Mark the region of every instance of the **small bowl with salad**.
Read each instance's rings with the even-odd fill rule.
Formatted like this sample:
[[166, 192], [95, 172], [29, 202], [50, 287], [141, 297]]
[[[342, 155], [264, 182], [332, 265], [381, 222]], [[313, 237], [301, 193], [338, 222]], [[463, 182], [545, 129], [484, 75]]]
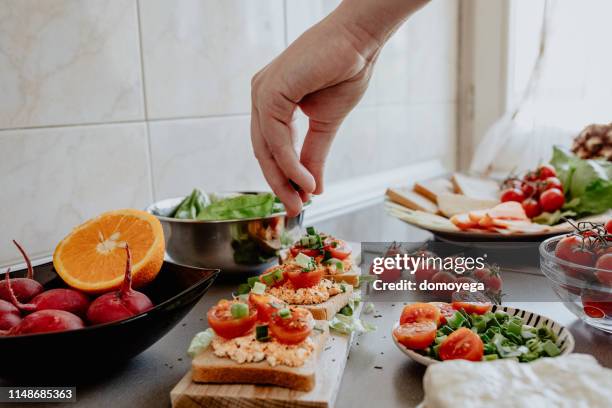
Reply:
[[456, 301], [451, 304], [443, 302], [416, 303], [409, 304], [404, 307], [399, 322], [394, 325], [392, 337], [397, 347], [404, 353], [420, 364], [428, 365], [448, 360], [461, 359], [472, 361], [488, 361], [511, 358], [521, 362], [529, 362], [544, 357], [554, 357], [571, 353], [574, 349], [575, 341], [569, 330], [552, 320], [535, 313], [515, 308], [485, 303]]
[[205, 193], [195, 188], [190, 195], [158, 201], [147, 208], [147, 211], [156, 216], [162, 224], [166, 241], [166, 251], [168, 258], [175, 263], [189, 266], [221, 269], [223, 274], [251, 275], [258, 274], [277, 263], [279, 250], [289, 245], [300, 235], [304, 211], [295, 217], [288, 217], [283, 205], [274, 194], [267, 192], [237, 192]]

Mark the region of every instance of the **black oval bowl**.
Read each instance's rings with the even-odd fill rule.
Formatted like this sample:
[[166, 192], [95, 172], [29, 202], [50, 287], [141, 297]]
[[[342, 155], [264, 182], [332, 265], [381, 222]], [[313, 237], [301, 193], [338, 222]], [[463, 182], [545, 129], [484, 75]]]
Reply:
[[[167, 262], [164, 262], [160, 273], [152, 283], [138, 290], [149, 296], [155, 307], [146, 312], [122, 321], [88, 327], [77, 330], [17, 336], [0, 336], [0, 377], [17, 377], [35, 374], [49, 375], [68, 371], [79, 372], [97, 370], [119, 364], [143, 352], [166, 334], [191, 310], [207, 291], [219, 273], [219, 270], [188, 267]], [[55, 272], [51, 263], [46, 263], [35, 267], [35, 279], [43, 284], [46, 289], [65, 286]], [[25, 277], [25, 270], [11, 272], [12, 277]]]

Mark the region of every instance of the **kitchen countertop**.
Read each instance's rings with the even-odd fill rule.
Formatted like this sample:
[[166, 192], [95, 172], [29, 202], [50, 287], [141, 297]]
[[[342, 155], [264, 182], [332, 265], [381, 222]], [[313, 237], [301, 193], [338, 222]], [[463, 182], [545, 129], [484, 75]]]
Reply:
[[[104, 378], [77, 384], [77, 406], [91, 408], [103, 406], [122, 407], [166, 407], [170, 405], [169, 392], [189, 368], [190, 361], [184, 354], [193, 335], [207, 326], [204, 316], [209, 307], [219, 299], [228, 297], [236, 286], [236, 282], [217, 282], [193, 310], [166, 336], [142, 354]], [[423, 398], [422, 377], [425, 372], [425, 367], [415, 363], [397, 349], [393, 343], [390, 332], [394, 322], [398, 320], [403, 304], [398, 302], [376, 302], [374, 313], [362, 317], [378, 326], [378, 331], [359, 336], [353, 344], [345, 370], [336, 404], [336, 408], [347, 408], [357, 406], [374, 406], [383, 408], [416, 406]], [[507, 303], [508, 305], [533, 311], [549, 317], [568, 327], [576, 339], [576, 352], [593, 354], [603, 366], [612, 367], [612, 336], [592, 328], [581, 322], [560, 303], [552, 302]], [[511, 272], [503, 275], [505, 285], [519, 284], [535, 291], [551, 291], [546, 278], [542, 275]], [[23, 384], [10, 384], [0, 379], [0, 386], [18, 386]], [[65, 404], [67, 408], [75, 404]]]

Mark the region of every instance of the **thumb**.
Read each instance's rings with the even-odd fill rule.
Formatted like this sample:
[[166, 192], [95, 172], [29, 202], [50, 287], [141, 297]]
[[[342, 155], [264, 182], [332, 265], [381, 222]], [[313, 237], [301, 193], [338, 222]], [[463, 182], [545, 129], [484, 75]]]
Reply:
[[324, 171], [326, 159], [330, 148], [334, 138], [340, 125], [340, 122], [323, 122], [311, 119], [309, 121], [309, 128], [302, 147], [300, 158], [301, 163], [305, 166], [315, 179], [316, 187], [312, 194], [321, 194], [324, 189]]

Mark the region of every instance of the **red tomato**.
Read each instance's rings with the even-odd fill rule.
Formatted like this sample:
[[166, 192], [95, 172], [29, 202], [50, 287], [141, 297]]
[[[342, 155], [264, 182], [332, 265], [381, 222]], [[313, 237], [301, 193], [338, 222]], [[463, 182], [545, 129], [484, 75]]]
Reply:
[[597, 318], [612, 317], [612, 295], [608, 293], [600, 292], [592, 290], [585, 290], [581, 297], [584, 312], [590, 317]]
[[290, 252], [293, 258], [298, 257], [296, 256], [300, 253], [304, 253], [303, 254], [311, 257], [315, 257], [321, 255], [321, 250], [319, 249], [315, 249], [307, 248], [297, 245], [295, 245], [290, 248]]
[[608, 234], [612, 234], [612, 218], [605, 223], [605, 228]]
[[504, 190], [501, 194], [500, 201], [503, 202], [511, 201], [522, 202], [525, 198], [525, 196], [522, 190], [517, 188], [511, 188], [513, 189], [508, 189]]
[[420, 350], [428, 347], [435, 341], [437, 326], [433, 321], [424, 321], [420, 322], [403, 324], [394, 329], [393, 333], [395, 337], [401, 344], [410, 349]]
[[310, 311], [303, 308], [295, 307], [291, 307], [291, 316], [287, 318], [282, 318], [277, 314], [273, 315], [269, 325], [269, 329], [272, 336], [277, 339], [280, 343], [287, 344], [298, 344], [305, 340], [310, 334], [315, 324], [314, 319]]
[[474, 270], [473, 275], [474, 273], [475, 278], [481, 281], [491, 273], [491, 270], [487, 267], [483, 268], [482, 268]]
[[536, 191], [536, 189], [533, 183], [529, 182], [523, 182], [521, 186], [521, 189], [525, 197], [525, 198], [529, 198], [533, 196]]
[[564, 194], [560, 189], [556, 188], [552, 188], [545, 191], [541, 194], [539, 199], [540, 205], [544, 211], [549, 212], [554, 212], [562, 207], [565, 202]]
[[604, 270], [605, 271], [599, 271], [595, 272], [596, 277], [601, 283], [606, 285], [612, 287], [612, 253], [606, 253], [599, 257], [595, 265], [596, 268]]
[[437, 307], [440, 311], [440, 323], [438, 324], [442, 325], [446, 324], [447, 320], [453, 316], [456, 311], [453, 308], [451, 304], [444, 302], [431, 302], [429, 303]]
[[434, 305], [427, 303], [412, 303], [404, 307], [400, 319], [400, 324], [411, 323], [425, 321], [433, 321], [438, 326], [440, 322], [441, 314], [439, 308]]
[[258, 317], [258, 321], [263, 322], [267, 322], [271, 320], [272, 315], [278, 311], [279, 307], [283, 307], [285, 303], [273, 296], [264, 294], [260, 295], [253, 293], [249, 293], [249, 304], [257, 310]]
[[301, 288], [305, 288], [315, 286], [320, 282], [323, 277], [324, 273], [324, 269], [320, 268], [315, 269], [310, 271], [306, 271], [297, 265], [292, 265], [285, 270], [287, 276], [293, 287], [297, 289]]
[[541, 166], [540, 166], [537, 172], [540, 180], [545, 180], [550, 177], [555, 177], [557, 176], [556, 171], [554, 167], [550, 165], [543, 165]]
[[441, 360], [465, 359], [471, 361], [481, 361], [484, 354], [484, 344], [478, 335], [469, 329], [464, 327], [463, 326], [449, 335], [441, 344], [438, 351]]
[[[448, 272], [444, 271], [439, 271], [431, 278], [431, 282], [436, 283], [451, 283], [456, 282], [457, 278], [452, 274]], [[438, 291], [434, 292], [435, 295], [443, 297], [450, 297], [453, 291], [447, 291], [441, 290], [443, 291]]]
[[541, 206], [540, 206], [539, 202], [532, 198], [528, 198], [530, 199], [527, 199], [522, 202], [522, 206], [528, 218], [533, 218], [541, 214], [542, 212]]
[[535, 172], [534, 171], [530, 171], [525, 174], [524, 179], [526, 181], [536, 181], [539, 179], [539, 175]]
[[452, 301], [452, 307], [456, 310], [463, 310], [469, 314], [473, 313], [478, 314], [484, 314], [490, 311], [492, 307], [492, 303], [480, 302], [466, 302]]
[[220, 336], [229, 339], [246, 335], [248, 333], [254, 329], [258, 318], [257, 309], [253, 308], [249, 308], [249, 315], [241, 318], [234, 318], [231, 314], [231, 307], [236, 301], [232, 302], [225, 300], [212, 307], [207, 313], [208, 322], [211, 328]]
[[[574, 235], [570, 235], [561, 239], [557, 244], [555, 251], [555, 256], [560, 259], [580, 265], [590, 267], [594, 266], [595, 258], [593, 253], [587, 249], [583, 249], [583, 239]], [[573, 268], [565, 265], [563, 268], [569, 276], [577, 278], [581, 276], [581, 270], [577, 268]]]
[[562, 191], [563, 191], [563, 187], [561, 181], [556, 177], [549, 177], [540, 184], [540, 192], [543, 192], [552, 188], [556, 188]]
[[325, 243], [324, 250], [330, 252], [331, 257], [336, 259], [343, 260], [350, 256], [352, 251], [350, 247], [349, 247], [347, 243], [341, 240], [333, 238], [326, 238]]
[[497, 271], [488, 268], [475, 271], [474, 276], [481, 282], [482, 282], [487, 290], [494, 293], [501, 291], [502, 285], [502, 280]]

